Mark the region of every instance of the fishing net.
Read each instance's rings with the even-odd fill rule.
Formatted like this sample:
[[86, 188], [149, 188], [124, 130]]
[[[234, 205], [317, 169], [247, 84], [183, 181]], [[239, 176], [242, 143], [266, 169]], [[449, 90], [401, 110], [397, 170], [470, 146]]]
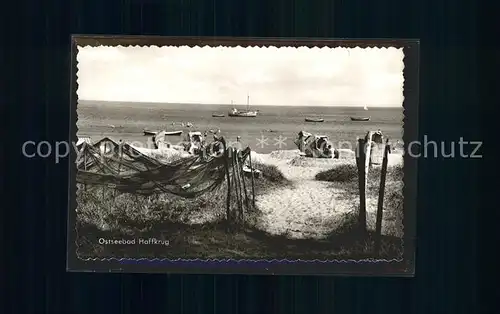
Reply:
[[[148, 195], [165, 192], [187, 198], [193, 198], [217, 188], [223, 183], [226, 177], [227, 167], [232, 167], [233, 163], [228, 163], [228, 159], [207, 150], [202, 154], [194, 155], [165, 164], [155, 159], [145, 155], [126, 143], [118, 143], [106, 138], [93, 145], [84, 143], [78, 155], [77, 162], [77, 183], [98, 186], [106, 186], [125, 193]], [[247, 148], [236, 155], [239, 164], [243, 164], [250, 153], [251, 149]], [[214, 148], [214, 144], [208, 147]]]

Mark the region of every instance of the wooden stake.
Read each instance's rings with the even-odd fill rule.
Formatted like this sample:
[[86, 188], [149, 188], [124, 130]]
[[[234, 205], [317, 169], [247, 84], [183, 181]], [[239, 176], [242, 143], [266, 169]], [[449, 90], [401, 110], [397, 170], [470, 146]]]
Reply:
[[249, 157], [249, 164], [251, 171], [251, 178], [252, 196], [252, 203], [255, 208], [255, 191], [254, 178], [254, 174], [252, 162], [251, 156], [251, 152], [250, 150]]
[[[121, 167], [123, 156], [123, 143], [120, 143], [118, 149], [119, 147], [119, 155], [118, 170], [118, 176], [119, 176], [121, 171]], [[114, 198], [116, 198], [116, 188], [115, 190], [114, 188], [113, 193]]]
[[243, 188], [241, 180], [242, 180], [242, 172], [240, 171], [239, 156], [239, 151], [237, 150], [234, 159], [235, 157], [235, 163], [237, 178], [238, 191], [239, 197], [239, 201], [238, 205], [239, 209], [239, 220], [242, 221], [243, 219], [243, 191], [242, 193]]
[[382, 235], [381, 234], [383, 214], [383, 205], [385, 190], [385, 186], [387, 170], [388, 162], [388, 155], [390, 152], [390, 146], [389, 141], [387, 138], [384, 152], [382, 166], [379, 192], [378, 201], [378, 205], [376, 219], [376, 227], [375, 250], [375, 254], [379, 255], [380, 249]]
[[[86, 152], [85, 147], [86, 149], [86, 143], [84, 142], [82, 146], [82, 152], [84, 156], [83, 155], [84, 161], [84, 171], [87, 171], [87, 159]], [[87, 184], [84, 184], [84, 190], [87, 191]]]
[[238, 211], [235, 211], [235, 218], [237, 219], [239, 218], [237, 214], [239, 213], [240, 201], [240, 197], [238, 183], [238, 177], [234, 150], [232, 147], [231, 163], [232, 169], [235, 194], [236, 198], [237, 208]]
[[227, 147], [226, 142], [224, 138], [223, 139], [222, 137], [221, 142], [224, 148], [224, 160], [226, 176], [227, 183], [227, 187], [226, 208], [226, 219], [231, 222], [232, 218], [232, 217], [230, 209], [230, 200], [231, 196], [230, 194], [231, 190], [230, 177], [228, 157], [228, 152], [229, 148]]
[[245, 177], [243, 169], [243, 165], [241, 164], [239, 165], [240, 171], [240, 172], [242, 175], [242, 180], [243, 188], [245, 196], [245, 204], [247, 211], [249, 208], [249, 202], [247, 190], [246, 185]]
[[358, 139], [358, 155], [356, 158], [358, 173], [360, 201], [360, 205], [358, 215], [358, 227], [361, 232], [366, 233], [366, 183], [365, 162], [366, 158], [365, 149], [365, 139]]
[[364, 147], [365, 155], [364, 168], [365, 166], [365, 177], [366, 183], [365, 181], [365, 186], [367, 186], [368, 175], [369, 173], [371, 163], [371, 159], [372, 141], [373, 133], [371, 130], [367, 135], [365, 140], [366, 142]]

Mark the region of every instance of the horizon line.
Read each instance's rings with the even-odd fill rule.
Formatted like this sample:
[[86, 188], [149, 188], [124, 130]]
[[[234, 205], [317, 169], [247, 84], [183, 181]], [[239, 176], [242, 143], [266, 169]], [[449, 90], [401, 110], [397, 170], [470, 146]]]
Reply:
[[[179, 102], [169, 102], [147, 101], [136, 101], [114, 100], [97, 100], [81, 99], [77, 99], [77, 103], [81, 101], [84, 102], [91, 102], [114, 103], [145, 104], [155, 104], [159, 105], [162, 104], [167, 105], [171, 104], [176, 105], [204, 105], [211, 106], [209, 105], [226, 106], [246, 106], [246, 103], [221, 104], [217, 103], [201, 103]], [[310, 106], [306, 105], [273, 105], [255, 104], [252, 106], [275, 107], [361, 107], [384, 108], [403, 108], [403, 104], [393, 105], [366, 105], [362, 104], [358, 105], [314, 105]]]

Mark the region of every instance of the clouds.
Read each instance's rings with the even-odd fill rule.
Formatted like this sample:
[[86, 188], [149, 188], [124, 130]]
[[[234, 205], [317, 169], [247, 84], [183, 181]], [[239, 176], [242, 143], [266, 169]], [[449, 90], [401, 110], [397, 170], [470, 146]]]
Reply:
[[258, 105], [368, 105], [401, 106], [403, 98], [403, 51], [396, 49], [348, 49], [268, 48], [237, 48], [141, 47], [80, 47], [78, 55], [78, 94], [80, 99], [93, 100], [187, 103], [229, 103], [233, 100], [243, 104], [246, 100], [247, 91], [251, 95], [252, 103]]

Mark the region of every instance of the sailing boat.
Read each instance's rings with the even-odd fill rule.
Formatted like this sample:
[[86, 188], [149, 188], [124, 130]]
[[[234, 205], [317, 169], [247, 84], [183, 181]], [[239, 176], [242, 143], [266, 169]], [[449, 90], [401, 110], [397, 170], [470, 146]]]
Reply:
[[232, 109], [228, 114], [229, 117], [256, 117], [258, 113], [258, 111], [250, 111], [249, 108], [249, 96], [247, 93], [247, 101], [246, 110], [239, 110], [235, 108], [232, 108]]
[[[350, 117], [351, 121], [369, 121], [370, 119], [370, 117], [351, 117], [353, 116]], [[363, 110], [368, 111], [368, 109], [366, 105], [363, 108]]]

